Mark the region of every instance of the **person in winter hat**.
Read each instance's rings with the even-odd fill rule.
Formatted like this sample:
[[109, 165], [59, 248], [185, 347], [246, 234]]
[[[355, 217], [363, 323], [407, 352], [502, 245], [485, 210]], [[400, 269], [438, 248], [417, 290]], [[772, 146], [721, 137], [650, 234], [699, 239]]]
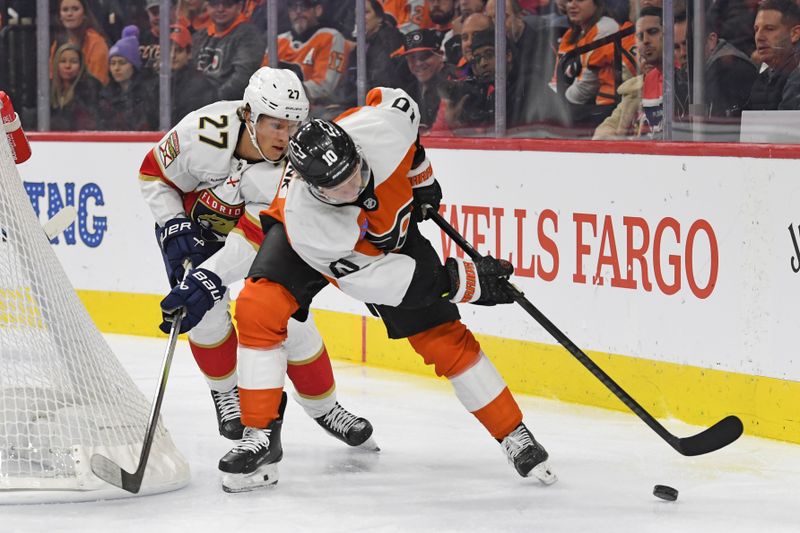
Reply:
[[112, 46], [109, 52], [109, 69], [111, 76], [111, 81], [102, 91], [100, 95], [101, 125], [103, 129], [119, 131], [133, 130], [137, 131], [156, 130], [158, 126], [158, 92], [156, 80], [147, 70], [143, 70], [139, 48], [139, 29], [133, 25], [124, 27], [121, 39]]
[[122, 37], [113, 45], [109, 51], [109, 61], [116, 57], [121, 57], [125, 59], [137, 70], [141, 69], [141, 58], [139, 50], [139, 30], [137, 26], [133, 25], [129, 25], [124, 28], [122, 33]]

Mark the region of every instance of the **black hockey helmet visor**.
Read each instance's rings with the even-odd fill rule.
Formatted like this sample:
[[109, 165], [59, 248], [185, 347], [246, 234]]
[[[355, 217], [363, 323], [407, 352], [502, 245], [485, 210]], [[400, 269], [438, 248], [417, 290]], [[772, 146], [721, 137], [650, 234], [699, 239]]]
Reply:
[[358, 162], [356, 167], [348, 177], [333, 187], [319, 187], [308, 184], [312, 194], [322, 201], [329, 204], [336, 205], [344, 205], [354, 203], [367, 187], [371, 176], [371, 172], [365, 160], [359, 155]]
[[313, 119], [301, 127], [290, 140], [288, 154], [291, 164], [302, 179], [311, 185], [318, 188], [331, 188], [340, 184], [352, 176], [355, 170], [359, 166], [361, 157], [351, 137], [338, 125], [332, 122], [319, 119]]

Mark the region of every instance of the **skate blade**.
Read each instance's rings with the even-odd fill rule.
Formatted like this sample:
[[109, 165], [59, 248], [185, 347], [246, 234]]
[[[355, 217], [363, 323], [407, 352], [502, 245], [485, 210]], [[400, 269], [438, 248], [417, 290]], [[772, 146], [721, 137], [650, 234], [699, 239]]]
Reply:
[[279, 479], [277, 463], [272, 463], [260, 466], [254, 473], [244, 474], [222, 473], [222, 490], [228, 493], [236, 493], [247, 492], [261, 488], [275, 486]]
[[549, 466], [547, 461], [543, 461], [534, 467], [529, 474], [538, 479], [542, 484], [547, 485], [551, 485], [557, 481], [557, 477]]
[[373, 437], [369, 437], [366, 441], [355, 447], [355, 448], [360, 449], [371, 452], [377, 452], [381, 451]]

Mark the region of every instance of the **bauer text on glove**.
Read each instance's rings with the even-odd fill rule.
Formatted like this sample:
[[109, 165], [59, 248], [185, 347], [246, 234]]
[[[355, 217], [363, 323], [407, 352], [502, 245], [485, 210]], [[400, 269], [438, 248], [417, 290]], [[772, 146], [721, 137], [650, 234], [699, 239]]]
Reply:
[[171, 285], [175, 286], [183, 277], [184, 273], [183, 261], [188, 260], [194, 265], [198, 265], [213, 254], [213, 250], [201, 237], [200, 229], [194, 222], [187, 218], [175, 218], [168, 221], [159, 231], [159, 238], [161, 247], [170, 269], [169, 276]]
[[226, 288], [216, 274], [203, 268], [198, 268], [190, 271], [182, 282], [175, 286], [161, 302], [162, 316], [163, 320], [159, 327], [164, 332], [168, 334], [175, 316], [185, 310], [185, 316], [181, 323], [180, 334], [188, 331], [200, 322], [207, 311], [223, 298]]

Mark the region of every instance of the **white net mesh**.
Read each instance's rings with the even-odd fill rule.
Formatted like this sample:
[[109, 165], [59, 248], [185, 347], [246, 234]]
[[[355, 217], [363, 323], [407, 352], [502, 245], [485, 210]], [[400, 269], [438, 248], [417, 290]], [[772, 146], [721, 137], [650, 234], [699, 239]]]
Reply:
[[[128, 495], [96, 478], [91, 472], [88, 458], [99, 451], [130, 471], [135, 470], [148, 419], [150, 403], [138, 389], [114, 355], [79, 300], [38, 221], [12, 159], [6, 136], [0, 127], [0, 501], [49, 501], [91, 499]], [[142, 489], [143, 494], [181, 488], [188, 480], [188, 466], [174, 447], [167, 431], [159, 424]], [[46, 495], [32, 493], [32, 489], [47, 491]]]

